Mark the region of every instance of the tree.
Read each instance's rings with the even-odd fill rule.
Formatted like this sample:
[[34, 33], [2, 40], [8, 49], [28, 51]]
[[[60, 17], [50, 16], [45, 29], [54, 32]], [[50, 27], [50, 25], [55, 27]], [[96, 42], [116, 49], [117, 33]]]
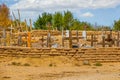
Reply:
[[3, 5], [0, 5], [0, 26], [6, 28], [10, 26], [11, 25], [11, 21], [10, 16], [9, 9], [5, 4], [1, 4]]
[[114, 21], [113, 29], [116, 30], [120, 30], [120, 19], [116, 21]]
[[69, 30], [73, 23], [73, 14], [69, 11], [65, 12], [64, 11], [63, 23], [64, 29], [68, 30], [67, 29]]
[[72, 25], [71, 30], [81, 30], [81, 28], [80, 21], [76, 19], [74, 19], [73, 26]]
[[71, 28], [71, 30], [84, 30], [84, 27], [87, 26], [86, 30], [93, 30], [92, 26], [90, 26], [92, 25], [86, 22], [80, 22], [79, 20], [75, 19], [74, 18], [73, 25]]
[[56, 12], [53, 16], [53, 27], [57, 27], [58, 30], [61, 30], [63, 25], [63, 16], [60, 12]]
[[52, 14], [46, 13], [46, 12], [42, 14], [42, 16], [39, 15], [39, 17], [36, 21], [35, 23], [34, 21], [34, 25], [35, 29], [41, 29], [46, 30], [47, 29], [47, 25], [48, 23], [52, 24]]
[[45, 29], [43, 25], [42, 17], [40, 15], [39, 17], [36, 21], [35, 23], [34, 21], [34, 25], [35, 29]]
[[61, 30], [63, 26], [64, 30], [84, 30], [84, 26], [87, 26], [87, 30], [89, 30], [93, 29], [91, 25], [92, 24], [90, 24], [86, 22], [80, 22], [79, 20], [74, 18], [73, 15], [70, 11], [64, 11], [64, 13], [63, 14], [59, 12], [55, 12], [55, 14], [45, 13], [41, 14], [43, 15], [38, 17], [38, 18], [34, 23], [35, 30], [36, 29], [43, 29], [44, 30], [49, 28], [46, 27], [49, 22], [53, 27], [59, 29], [57, 30]]

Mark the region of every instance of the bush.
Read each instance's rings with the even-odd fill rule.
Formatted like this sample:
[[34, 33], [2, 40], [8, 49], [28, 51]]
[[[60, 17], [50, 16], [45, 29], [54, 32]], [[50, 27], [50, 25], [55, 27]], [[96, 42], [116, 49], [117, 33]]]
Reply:
[[10, 78], [12, 77], [5, 76], [2, 78]]
[[20, 62], [16, 63], [18, 62], [12, 62], [12, 65], [20, 66], [22, 64]]
[[101, 66], [103, 65], [99, 62], [97, 62], [93, 65], [97, 66]]
[[51, 63], [50, 62], [49, 67], [52, 67], [54, 65]]
[[26, 63], [25, 62], [24, 66], [30, 66], [30, 64]]

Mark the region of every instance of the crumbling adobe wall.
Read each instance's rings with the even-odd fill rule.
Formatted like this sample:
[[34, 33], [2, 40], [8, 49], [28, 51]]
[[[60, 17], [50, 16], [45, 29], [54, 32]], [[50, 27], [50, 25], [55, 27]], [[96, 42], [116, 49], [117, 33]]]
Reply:
[[87, 48], [71, 49], [54, 49], [46, 48], [42, 49], [41, 47], [41, 49], [35, 48], [31, 48], [15, 47], [0, 47], [0, 57], [34, 57], [41, 58], [43, 56], [64, 56], [68, 57], [73, 58], [79, 61], [83, 61], [86, 60], [94, 62], [98, 61], [99, 62], [120, 62], [120, 48], [93, 48], [87, 49]]

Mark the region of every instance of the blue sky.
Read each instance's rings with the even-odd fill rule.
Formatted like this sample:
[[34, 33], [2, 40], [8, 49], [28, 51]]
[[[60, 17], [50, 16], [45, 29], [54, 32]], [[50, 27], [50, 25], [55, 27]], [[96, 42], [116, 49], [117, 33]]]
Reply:
[[17, 13], [17, 9], [20, 9], [21, 14], [21, 18], [22, 20], [26, 19], [30, 19], [31, 18], [34, 22], [37, 19], [38, 15], [39, 15], [44, 12], [54, 13], [54, 12], [58, 11], [63, 12], [61, 11], [69, 10], [73, 13], [75, 18], [79, 19], [81, 21], [86, 21], [92, 24], [98, 23], [96, 24], [99, 25], [112, 26], [114, 22], [114, 20], [118, 20], [120, 17], [120, 0], [0, 0], [1, 5], [3, 3], [7, 4], [10, 9], [11, 13], [12, 11], [14, 12], [16, 16], [18, 16]]

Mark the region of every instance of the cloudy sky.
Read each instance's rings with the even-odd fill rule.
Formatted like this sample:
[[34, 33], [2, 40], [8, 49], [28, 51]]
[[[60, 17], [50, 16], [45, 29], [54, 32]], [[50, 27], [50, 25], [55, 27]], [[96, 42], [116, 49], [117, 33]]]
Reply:
[[81, 21], [86, 21], [92, 24], [98, 23], [97, 24], [97, 25], [101, 25], [112, 26], [114, 21], [114, 20], [118, 20], [120, 17], [120, 0], [0, 0], [0, 3], [3, 3], [7, 4], [10, 9], [11, 13], [12, 11], [14, 12], [16, 16], [18, 16], [17, 13], [17, 9], [20, 9], [21, 17], [22, 20], [31, 18], [34, 22], [37, 19], [38, 15], [39, 15], [44, 12], [48, 12], [53, 13], [56, 11], [60, 11], [62, 12], [68, 10], [69, 10], [73, 13], [75, 18], [79, 19]]

